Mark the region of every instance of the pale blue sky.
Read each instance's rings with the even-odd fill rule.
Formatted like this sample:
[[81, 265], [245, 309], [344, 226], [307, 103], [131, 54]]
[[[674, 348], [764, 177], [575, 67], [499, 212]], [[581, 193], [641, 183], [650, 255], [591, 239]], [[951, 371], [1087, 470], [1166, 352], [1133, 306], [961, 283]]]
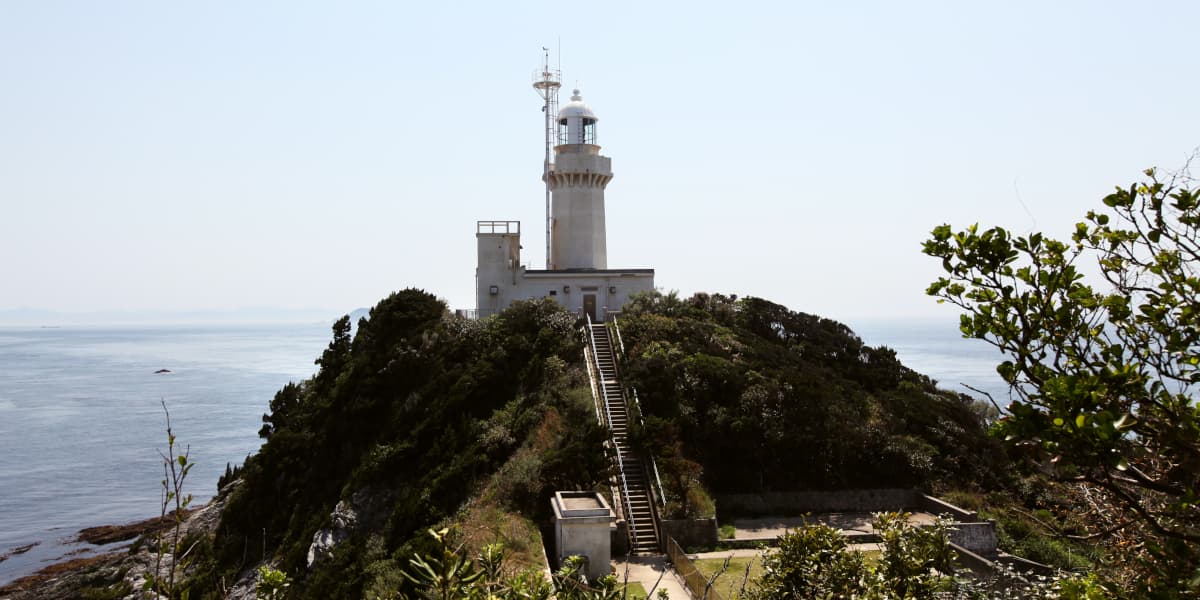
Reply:
[[522, 220], [527, 262], [543, 263], [540, 105], [529, 83], [543, 45], [562, 43], [562, 68], [567, 91], [576, 81], [600, 118], [599, 139], [616, 172], [607, 194], [609, 265], [657, 268], [657, 285], [686, 293], [707, 290], [758, 296], [832, 318], [949, 314], [922, 293], [939, 268], [918, 249], [933, 225], [981, 222], [1062, 235], [1114, 185], [1131, 182], [1146, 166], [1178, 167], [1200, 142], [1200, 60], [1195, 38], [1200, 2], [804, 3], [502, 2], [168, 2], [0, 1], [0, 309], [28, 306], [71, 311], [118, 309], [225, 309], [250, 306], [352, 310], [405, 286], [422, 286], [461, 308], [473, 306], [476, 219]]

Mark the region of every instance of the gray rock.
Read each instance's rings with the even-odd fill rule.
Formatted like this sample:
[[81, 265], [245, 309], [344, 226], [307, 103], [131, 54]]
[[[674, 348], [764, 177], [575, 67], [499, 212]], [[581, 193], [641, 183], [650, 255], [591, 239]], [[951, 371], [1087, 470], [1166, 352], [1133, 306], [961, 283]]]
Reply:
[[331, 514], [331, 527], [319, 530], [314, 533], [313, 541], [308, 550], [306, 564], [309, 569], [313, 568], [316, 564], [329, 557], [336, 546], [351, 536], [358, 523], [358, 515], [351, 503], [344, 500], [338, 502]]

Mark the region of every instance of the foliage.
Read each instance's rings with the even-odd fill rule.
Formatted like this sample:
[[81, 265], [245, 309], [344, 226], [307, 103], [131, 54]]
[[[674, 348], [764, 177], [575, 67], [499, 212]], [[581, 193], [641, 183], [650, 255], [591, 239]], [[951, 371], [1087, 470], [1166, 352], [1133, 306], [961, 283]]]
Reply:
[[938, 390], [933, 381], [903, 366], [889, 348], [867, 346], [845, 325], [759, 299], [703, 294], [687, 299], [653, 293], [635, 297], [624, 308], [619, 322], [628, 351], [623, 375], [640, 393], [646, 427], [630, 432], [636, 444], [656, 456], [669, 502], [667, 511], [684, 517], [700, 514], [693, 502], [707, 486], [719, 492], [862, 487], [944, 485], [967, 482], [986, 485], [998, 481], [1003, 455], [985, 434], [984, 415], [970, 397]]
[[883, 578], [883, 587], [897, 597], [927, 597], [944, 588], [949, 587], [948, 576], [953, 573], [954, 552], [950, 547], [949, 541], [950, 521], [939, 517], [931, 524], [921, 527], [914, 527], [909, 522], [907, 513], [879, 513], [875, 517], [874, 527], [879, 533], [884, 549], [878, 565], [878, 572]]
[[861, 597], [870, 598], [933, 598], [935, 593], [956, 591], [960, 586], [953, 576], [955, 555], [948, 542], [949, 522], [939, 519], [929, 526], [917, 527], [909, 523], [909, 515], [905, 513], [878, 513], [873, 524], [882, 539], [883, 553], [877, 564], [868, 564], [861, 553], [848, 548], [845, 536], [835, 528], [823, 524], [807, 526], [781, 536], [778, 550], [763, 557], [763, 573], [750, 596], [756, 600], [774, 600], [788, 598]]
[[507, 553], [503, 544], [486, 545], [473, 561], [464, 554], [461, 547], [453, 547], [449, 540], [451, 533], [448, 529], [428, 532], [435, 542], [434, 547], [424, 555], [414, 555], [409, 559], [410, 569], [403, 574], [414, 586], [415, 598], [430, 600], [548, 600], [552, 597], [562, 600], [623, 600], [623, 591], [612, 574], [590, 582], [585, 575], [585, 560], [577, 556], [568, 557], [549, 583], [537, 567], [512, 572], [505, 567]]
[[1129, 555], [1143, 559], [1139, 575], [1126, 579], [1130, 588], [1166, 597], [1186, 590], [1200, 591], [1200, 413], [1195, 388], [1200, 379], [1200, 192], [1186, 176], [1163, 179], [1148, 169], [1145, 181], [1117, 190], [1103, 199], [1106, 210], [1089, 212], [1085, 221], [1077, 224], [1068, 244], [1037, 233], [1018, 237], [999, 227], [983, 230], [974, 225], [956, 233], [947, 224], [935, 228], [923, 250], [940, 261], [947, 274], [930, 285], [928, 293], [967, 311], [961, 316], [962, 335], [986, 340], [1007, 355], [997, 370], [1012, 387], [1014, 399], [995, 432], [1055, 477], [1085, 486], [1096, 536], [1107, 536], [1134, 549]]
[[847, 547], [846, 539], [837, 529], [824, 525], [810, 525], [781, 536], [778, 550], [762, 557], [763, 571], [747, 596], [754, 600], [780, 600], [840, 598], [886, 599], [1050, 598], [1089, 600], [1108, 597], [1094, 578], [1065, 575], [1037, 578], [1022, 577], [1004, 568], [989, 577], [979, 578], [954, 570], [956, 557], [948, 541], [950, 522], [941, 519], [922, 527], [913, 526], [905, 513], [880, 513], [875, 516], [874, 526], [882, 539], [883, 551], [877, 562], [866, 561], [862, 553]]
[[[440, 555], [415, 556], [410, 559], [411, 570], [404, 573], [405, 577], [416, 586], [418, 597], [427, 600], [455, 600], [468, 597], [472, 588], [483, 579], [485, 572], [476, 567], [469, 559], [461, 555], [446, 542], [447, 529], [429, 532], [438, 543]], [[488, 562], [498, 562], [488, 552]]]
[[1021, 478], [1012, 490], [999, 490], [986, 493], [972, 493], [955, 490], [943, 493], [940, 497], [957, 506], [978, 512], [980, 518], [995, 522], [999, 549], [1009, 553], [1053, 567], [1066, 570], [1090, 570], [1100, 565], [1104, 559], [1104, 549], [1091, 541], [1078, 539], [1089, 528], [1089, 518], [1077, 509], [1083, 501], [1076, 488], [1034, 474]]
[[264, 565], [257, 568], [258, 580], [255, 588], [257, 600], [281, 600], [286, 596], [286, 592], [291, 584], [291, 578], [283, 572]]
[[217, 487], [219, 493], [227, 484], [231, 483], [239, 478], [241, 473], [241, 465], [235, 465], [227, 462], [225, 473], [218, 478]]
[[[414, 585], [401, 575], [408, 556], [432, 549], [426, 529], [464, 517], [461, 508], [475, 505], [484, 515], [518, 513], [536, 520], [547, 518], [549, 489], [590, 489], [607, 476], [608, 465], [586, 393], [578, 392], [587, 382], [578, 366], [581, 354], [575, 318], [550, 301], [522, 302], [483, 322], [451, 316], [442, 301], [422, 291], [409, 288], [380, 301], [351, 338], [348, 317], [337, 321], [314, 378], [283, 387], [272, 400], [261, 434], [266, 440], [260, 451], [246, 460], [241, 471], [242, 484], [232, 488], [217, 532], [213, 578], [230, 580], [252, 560], [274, 555], [281, 570], [296, 577], [288, 593], [297, 598], [358, 597], [369, 591], [382, 597]], [[316, 531], [331, 526], [331, 511], [343, 499], [355, 509], [358, 518], [347, 539], [309, 569], [306, 553]]]
[[780, 537], [778, 550], [763, 557], [763, 574], [749, 596], [755, 600], [777, 600], [797, 598], [816, 598], [860, 595], [866, 592], [870, 583], [868, 579], [869, 571], [861, 554], [848, 549], [846, 539], [836, 528], [820, 524], [799, 528]]

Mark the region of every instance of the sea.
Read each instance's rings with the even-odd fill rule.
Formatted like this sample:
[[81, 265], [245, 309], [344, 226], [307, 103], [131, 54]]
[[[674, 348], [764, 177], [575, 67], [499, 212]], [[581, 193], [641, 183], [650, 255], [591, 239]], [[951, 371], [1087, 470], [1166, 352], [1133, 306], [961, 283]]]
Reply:
[[331, 339], [331, 324], [319, 323], [303, 325], [235, 326], [0, 328], [0, 558], [0, 585], [33, 572], [50, 563], [114, 549], [73, 542], [80, 528], [109, 524], [123, 524], [159, 515], [162, 469], [159, 452], [167, 448], [165, 405], [179, 450], [188, 452], [194, 465], [183, 485], [199, 504], [216, 494], [216, 483], [228, 463], [239, 464], [262, 444], [257, 434], [274, 393], [290, 381], [299, 381], [315, 373], [314, 360]]
[[[257, 434], [274, 393], [289, 382], [299, 381], [315, 373], [314, 361], [331, 339], [330, 322], [301, 325], [82, 327], [0, 327], [0, 586], [58, 561], [114, 550], [121, 544], [99, 547], [74, 541], [80, 528], [128, 523], [159, 515], [162, 472], [160, 454], [167, 446], [167, 413], [179, 449], [189, 452], [194, 466], [183, 486], [200, 503], [216, 494], [216, 482], [228, 464], [239, 464], [262, 443]], [[982, 341], [961, 339], [954, 318], [940, 319], [873, 319], [848, 322], [867, 344], [892, 347], [903, 363], [937, 380], [943, 388], [969, 392], [962, 384], [990, 392], [998, 400], [1007, 396], [1007, 388], [994, 372], [999, 356]]]

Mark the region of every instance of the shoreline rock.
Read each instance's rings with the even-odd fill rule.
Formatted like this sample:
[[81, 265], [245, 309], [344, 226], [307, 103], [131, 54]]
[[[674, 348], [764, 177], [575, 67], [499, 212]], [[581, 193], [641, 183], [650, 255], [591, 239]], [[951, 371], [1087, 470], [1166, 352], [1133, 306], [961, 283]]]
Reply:
[[14, 556], [20, 555], [25, 553], [37, 546], [42, 542], [34, 542], [25, 545], [16, 547], [10, 551], [0, 555], [0, 563], [5, 561]]
[[[129, 524], [94, 527], [81, 530], [74, 539], [89, 544], [104, 545], [137, 539], [130, 548], [92, 556], [71, 558], [70, 554], [60, 557], [60, 561], [44, 567], [34, 573], [0, 586], [0, 600], [53, 600], [79, 597], [83, 589], [101, 587], [127, 594], [140, 589], [142, 584], [154, 569], [155, 562], [154, 543], [143, 541], [155, 533], [169, 529], [174, 523], [173, 516], [159, 516]], [[202, 506], [187, 510], [182, 527], [184, 534], [197, 531], [210, 535], [215, 533], [226, 496], [222, 495]], [[167, 568], [173, 558], [169, 555], [164, 555], [162, 568]]]
[[[95, 545], [105, 545], [133, 539], [137, 537], [171, 527], [174, 523], [174, 515], [168, 515], [151, 518], [131, 523], [119, 525], [106, 525], [86, 528], [79, 531], [73, 540]], [[185, 520], [199, 509], [184, 509], [183, 513]]]

